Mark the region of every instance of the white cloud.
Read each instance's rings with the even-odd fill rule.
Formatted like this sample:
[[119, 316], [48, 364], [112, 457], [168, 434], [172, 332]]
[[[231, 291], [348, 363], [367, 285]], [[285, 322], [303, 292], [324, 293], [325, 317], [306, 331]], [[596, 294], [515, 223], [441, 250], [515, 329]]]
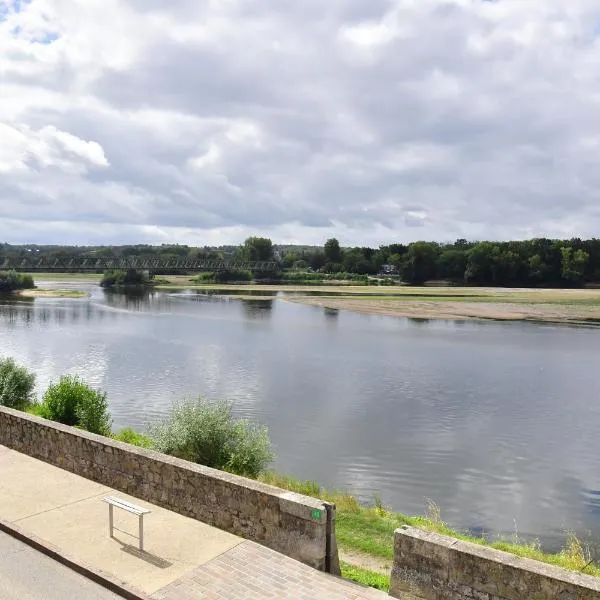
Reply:
[[91, 141], [87, 142], [67, 132], [58, 130], [54, 126], [50, 125], [44, 127], [38, 131], [34, 131], [25, 125], [16, 125], [11, 126], [0, 122], [0, 172], [8, 174], [57, 167], [65, 172], [85, 172], [89, 166], [108, 167], [108, 162], [102, 148], [97, 142]]
[[497, 2], [474, 0], [347, 0], [293, 2], [210, 0], [32, 0], [28, 3], [0, 0], [0, 239], [11, 241], [93, 242], [174, 241], [197, 243], [237, 241], [259, 232], [280, 241], [319, 242], [334, 234], [346, 243], [369, 244], [418, 239], [598, 235], [600, 172], [597, 163], [600, 101], [598, 28], [600, 8], [595, 0], [504, 0]]

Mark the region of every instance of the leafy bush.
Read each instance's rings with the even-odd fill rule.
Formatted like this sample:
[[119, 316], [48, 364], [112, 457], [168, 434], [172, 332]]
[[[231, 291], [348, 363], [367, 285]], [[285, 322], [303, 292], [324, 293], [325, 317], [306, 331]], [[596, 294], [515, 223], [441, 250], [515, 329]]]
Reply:
[[41, 416], [67, 425], [76, 426], [91, 432], [103, 435], [111, 435], [111, 422], [105, 393], [92, 388], [75, 376], [63, 376], [56, 385], [52, 383], [44, 395], [40, 410]]
[[0, 273], [0, 293], [10, 292], [21, 289], [31, 289], [35, 287], [33, 277], [28, 274], [18, 273], [15, 271], [4, 271]]
[[110, 270], [105, 272], [100, 283], [101, 287], [115, 287], [138, 286], [149, 284], [149, 276], [147, 272], [133, 269], [127, 270]]
[[113, 438], [118, 441], [145, 448], [152, 448], [152, 443], [151, 439], [144, 435], [139, 433], [134, 430], [130, 428], [124, 428], [114, 435]]
[[250, 271], [240, 270], [232, 270], [227, 269], [219, 271], [200, 273], [196, 278], [192, 280], [195, 283], [221, 283], [244, 282], [252, 281], [253, 275]]
[[200, 272], [195, 278], [191, 279], [192, 284], [193, 283], [202, 283], [213, 282], [215, 281], [214, 277], [214, 273], [210, 272]]
[[149, 436], [157, 450], [183, 459], [248, 477], [256, 478], [274, 458], [267, 428], [243, 419], [233, 418], [232, 404], [225, 401], [211, 402], [202, 398], [175, 405], [166, 420], [149, 428]]
[[32, 401], [35, 382], [35, 375], [29, 371], [24, 367], [17, 365], [14, 360], [10, 358], [0, 360], [0, 405], [11, 408], [22, 409], [27, 407]]

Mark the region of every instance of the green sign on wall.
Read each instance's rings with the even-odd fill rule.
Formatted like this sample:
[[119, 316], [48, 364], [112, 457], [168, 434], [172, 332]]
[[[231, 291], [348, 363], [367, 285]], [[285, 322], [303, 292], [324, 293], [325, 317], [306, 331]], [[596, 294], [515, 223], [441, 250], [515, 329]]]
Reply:
[[317, 509], [313, 509], [311, 513], [311, 517], [315, 520], [321, 520], [321, 510]]

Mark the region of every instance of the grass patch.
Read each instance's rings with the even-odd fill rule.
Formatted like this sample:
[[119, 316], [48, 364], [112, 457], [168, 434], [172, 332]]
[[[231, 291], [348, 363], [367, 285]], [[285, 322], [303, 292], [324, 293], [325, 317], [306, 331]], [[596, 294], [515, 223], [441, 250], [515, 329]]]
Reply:
[[40, 417], [44, 417], [44, 412], [43, 408], [41, 404], [36, 402], [37, 403], [32, 404], [25, 408], [24, 412], [31, 415]]
[[425, 516], [409, 516], [390, 511], [376, 498], [373, 507], [362, 504], [352, 495], [344, 492], [324, 490], [314, 481], [300, 481], [290, 477], [270, 472], [261, 476], [259, 480], [285, 489], [336, 503], [336, 535], [339, 547], [343, 549], [352, 550], [389, 561], [393, 560], [394, 531], [403, 525], [407, 525], [507, 552], [524, 558], [528, 558], [594, 576], [600, 577], [600, 566], [592, 561], [589, 549], [572, 533], [567, 533], [565, 546], [561, 552], [554, 554], [545, 553], [540, 547], [539, 543], [520, 540], [516, 535], [512, 541], [500, 540], [491, 540], [485, 537], [477, 537], [453, 529], [442, 520], [439, 508], [432, 502], [428, 502]]
[[152, 448], [152, 441], [149, 437], [139, 433], [134, 430], [130, 428], [124, 428], [119, 431], [111, 436], [117, 441], [119, 441], [133, 445], [144, 448]]
[[385, 575], [375, 572], [343, 562], [341, 562], [341, 571], [342, 577], [363, 585], [381, 590], [385, 592], [389, 592], [390, 580], [390, 576]]

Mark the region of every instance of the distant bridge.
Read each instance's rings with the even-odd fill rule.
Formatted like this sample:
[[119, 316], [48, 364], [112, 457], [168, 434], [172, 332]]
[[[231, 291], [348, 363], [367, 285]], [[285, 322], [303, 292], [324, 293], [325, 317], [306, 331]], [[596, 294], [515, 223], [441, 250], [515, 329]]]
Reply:
[[278, 264], [274, 261], [259, 261], [175, 259], [145, 258], [134, 256], [115, 258], [106, 257], [98, 258], [82, 257], [44, 258], [28, 257], [24, 258], [6, 257], [0, 256], [0, 270], [12, 270], [24, 272], [101, 272], [114, 269], [130, 270], [129, 269], [149, 271], [155, 273], [178, 273], [205, 271], [213, 272], [229, 270], [246, 270], [256, 272], [271, 272], [277, 270]]

